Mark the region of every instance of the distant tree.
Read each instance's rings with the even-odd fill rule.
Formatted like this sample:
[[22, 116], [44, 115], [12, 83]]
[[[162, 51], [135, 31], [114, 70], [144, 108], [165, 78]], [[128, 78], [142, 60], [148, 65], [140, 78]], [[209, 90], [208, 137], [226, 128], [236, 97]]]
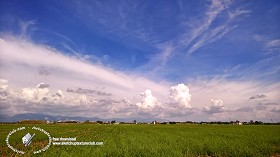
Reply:
[[255, 121], [255, 124], [263, 124], [263, 122], [261, 121]]
[[137, 121], [135, 120], [132, 122], [135, 124], [137, 124]]
[[42, 124], [46, 123], [46, 121], [40, 120], [23, 120], [19, 122], [22, 124]]
[[103, 121], [97, 120], [99, 121], [95, 121], [99, 124], [103, 124]]
[[110, 124], [113, 124], [117, 122], [114, 120], [110, 122], [112, 123]]
[[86, 119], [85, 123], [89, 123], [91, 121], [87, 120]]

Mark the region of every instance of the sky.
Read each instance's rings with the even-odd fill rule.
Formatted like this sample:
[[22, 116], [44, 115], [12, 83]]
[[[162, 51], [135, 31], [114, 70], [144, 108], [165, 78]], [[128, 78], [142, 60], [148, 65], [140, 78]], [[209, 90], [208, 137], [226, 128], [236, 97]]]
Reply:
[[38, 113], [52, 115], [109, 118], [146, 118], [176, 121], [223, 121], [236, 120], [243, 121], [258, 120], [266, 122], [280, 122], [280, 0], [158, 0], [154, 1], [144, 0], [94, 0], [86, 1], [71, 0], [67, 1], [57, 0], [32, 0], [28, 1], [12, 0], [0, 0], [0, 117], [26, 113]]

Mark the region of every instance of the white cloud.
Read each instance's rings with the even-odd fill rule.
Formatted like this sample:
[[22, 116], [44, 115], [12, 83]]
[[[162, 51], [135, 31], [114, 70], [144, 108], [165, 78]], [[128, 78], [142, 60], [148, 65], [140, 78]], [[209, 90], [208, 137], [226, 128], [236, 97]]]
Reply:
[[265, 45], [266, 49], [269, 51], [280, 51], [280, 39], [274, 39], [276, 40], [271, 40], [266, 42]]
[[[181, 46], [188, 48], [187, 53], [189, 55], [193, 53], [197, 50], [205, 45], [215, 41], [221, 38], [225, 35], [230, 31], [237, 27], [237, 25], [233, 23], [236, 17], [240, 16], [241, 15], [250, 13], [250, 11], [248, 10], [242, 10], [239, 8], [232, 12], [230, 10], [228, 13], [229, 18], [226, 20], [220, 19], [221, 21], [214, 25], [212, 24], [216, 21], [218, 21], [219, 15], [224, 15], [225, 11], [231, 9], [230, 7], [232, 3], [232, 1], [226, 0], [212, 0], [210, 5], [207, 8], [204, 14], [203, 18], [194, 19], [193, 18], [191, 23], [195, 23], [194, 25], [190, 25], [190, 32], [185, 33], [181, 42]], [[192, 22], [194, 21], [199, 21], [197, 22]]]
[[[268, 103], [277, 104], [280, 102], [279, 94], [280, 88], [279, 83], [266, 84], [265, 82], [249, 80], [233, 80], [229, 81], [222, 78], [208, 79], [203, 79], [201, 78], [193, 81], [188, 85], [192, 92], [192, 104], [195, 104], [198, 109], [201, 108], [205, 112], [209, 114], [206, 119], [217, 121], [228, 121], [229, 119], [234, 120], [248, 121], [252, 119], [255, 120], [269, 121], [271, 116], [275, 120], [280, 120], [280, 117], [274, 112], [270, 109], [266, 107], [265, 110], [258, 110], [257, 108], [264, 105]], [[265, 97], [261, 95], [266, 95], [266, 101], [252, 101], [251, 97], [258, 95], [257, 97]], [[212, 99], [212, 103], [208, 102]], [[264, 93], [260, 95], [259, 93]], [[200, 116], [204, 117], [205, 115]]]
[[6, 97], [8, 93], [8, 86], [9, 88], [8, 84], [8, 80], [7, 80], [0, 78], [0, 101], [6, 101]]
[[266, 36], [262, 35], [257, 35], [259, 34], [255, 35], [254, 34], [253, 39], [254, 39], [259, 42], [261, 42], [265, 51], [271, 52], [280, 51], [280, 39], [271, 39]]
[[160, 102], [158, 102], [158, 100], [152, 95], [152, 91], [148, 89], [146, 89], [145, 92], [144, 92], [140, 94], [143, 98], [142, 102], [141, 103], [137, 103], [136, 105], [141, 108], [146, 109], [150, 109], [155, 107], [156, 106], [160, 106]]
[[[61, 111], [52, 108], [66, 107], [68, 110], [70, 106], [77, 106], [88, 108], [87, 112], [93, 112], [89, 114], [96, 113], [101, 117], [114, 115], [104, 114], [105, 110], [109, 111], [112, 106], [116, 109], [125, 107], [117, 105], [121, 98], [125, 97], [135, 105], [139, 101], [135, 98], [138, 94], [145, 89], [150, 89], [154, 92], [154, 96], [147, 97], [146, 99], [152, 101], [157, 97], [164, 101], [167, 101], [168, 89], [171, 86], [165, 82], [155, 82], [136, 74], [129, 74], [120, 72], [98, 65], [91, 64], [77, 58], [64, 55], [60, 52], [50, 47], [43, 45], [37, 45], [29, 41], [10, 37], [0, 37], [0, 47], [1, 77], [5, 79], [9, 78], [9, 86], [6, 80], [1, 79], [1, 96], [7, 98], [6, 88], [10, 87], [9, 96], [9, 105], [10, 107], [19, 105], [18, 101], [32, 104], [48, 104], [36, 109], [26, 108], [33, 112], [37, 111], [42, 112], [48, 109], [57, 113]], [[18, 107], [5, 113], [11, 115], [18, 113], [21, 108], [24, 113], [24, 108]], [[85, 115], [81, 112], [77, 111], [75, 115]], [[73, 92], [67, 92], [67, 89], [73, 89]], [[152, 102], [147, 104], [149, 107]], [[106, 98], [106, 104], [103, 102]], [[75, 109], [69, 109], [74, 112]], [[22, 103], [23, 106], [28, 104]], [[103, 112], [96, 112], [101, 110]]]
[[[79, 87], [87, 89], [90, 86], [96, 88], [107, 88], [104, 90], [113, 91], [118, 95], [127, 96], [127, 95], [132, 96], [130, 90], [139, 89], [138, 92], [146, 88], [153, 90], [161, 96], [166, 94], [162, 94], [163, 89], [169, 88], [167, 83], [156, 83], [140, 76], [134, 75], [128, 75], [124, 73], [115, 71], [111, 69], [95, 65], [73, 58], [64, 55], [58, 51], [49, 47], [42, 45], [36, 45], [30, 42], [13, 38], [0, 38], [1, 57], [1, 61], [3, 68], [2, 75], [7, 78], [11, 78], [12, 83], [18, 83], [20, 87], [29, 86], [33, 86], [37, 82], [46, 82], [58, 89], [65, 89], [69, 87]], [[50, 73], [46, 76], [37, 75], [42, 68], [43, 68]], [[23, 79], [12, 80], [20, 77]], [[14, 71], [18, 68], [17, 72]]]
[[238, 9], [233, 12], [229, 12], [229, 18], [232, 19], [233, 19], [241, 15], [250, 13], [252, 11], [248, 10], [241, 10], [240, 8]]
[[268, 46], [266, 47], [279, 47], [280, 45], [280, 39], [278, 39], [274, 40], [268, 41], [266, 45]]
[[48, 88], [49, 86], [50, 85], [43, 83], [41, 83], [39, 84], [35, 87], [40, 88], [44, 89], [42, 88]]
[[48, 88], [23, 88], [21, 91], [21, 98], [25, 100], [35, 101], [39, 101], [44, 100], [44, 99], [49, 97], [50, 92]]
[[170, 96], [169, 96], [171, 100], [172, 103], [174, 103], [178, 104], [178, 106], [187, 108], [191, 108], [190, 102], [191, 100], [191, 94], [189, 93], [189, 89], [186, 85], [182, 84], [177, 84], [179, 85], [173, 86], [170, 88]]
[[[196, 39], [209, 29], [209, 28], [212, 23], [217, 17], [217, 16], [225, 10], [231, 3], [230, 1], [214, 0], [212, 0], [210, 5], [205, 13], [204, 18], [198, 22], [198, 24], [191, 26], [191, 34], [185, 34], [184, 36], [185, 40], [183, 40], [182, 44], [184, 45], [188, 45], [192, 43]], [[195, 43], [192, 44], [195, 45], [199, 45]], [[192, 53], [194, 51], [192, 51], [188, 53]], [[201, 40], [200, 42], [202, 42]]]
[[3, 91], [7, 90], [8, 86], [8, 80], [2, 79], [0, 79], [0, 90]]
[[198, 49], [203, 46], [207, 43], [215, 42], [217, 40], [221, 38], [227, 33], [233, 29], [237, 27], [238, 26], [228, 27], [227, 25], [224, 25], [217, 27], [214, 29], [208, 31], [203, 34], [200, 39], [193, 44], [188, 51], [188, 54], [191, 54]]
[[217, 98], [213, 98], [212, 100], [211, 98], [211, 102], [214, 106], [223, 107], [223, 101], [222, 100]]
[[212, 105], [210, 106], [204, 106], [203, 109], [205, 112], [211, 114], [216, 113], [223, 112], [224, 107], [223, 102], [222, 100], [217, 98], [215, 98], [211, 99], [211, 101]]
[[20, 25], [19, 23], [21, 31], [21, 36], [25, 38], [28, 38], [28, 35], [29, 29], [33, 29], [33, 30], [37, 28], [31, 27], [31, 26], [36, 24], [37, 23], [33, 20], [29, 20], [31, 21], [20, 21]]

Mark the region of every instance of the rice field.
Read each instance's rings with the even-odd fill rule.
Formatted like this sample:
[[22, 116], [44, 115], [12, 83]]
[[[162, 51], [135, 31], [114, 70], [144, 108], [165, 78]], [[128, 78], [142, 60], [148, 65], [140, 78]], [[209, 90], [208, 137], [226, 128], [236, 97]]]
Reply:
[[[14, 152], [7, 145], [5, 141], [9, 132], [20, 127], [27, 128], [12, 134], [9, 139], [9, 144], [18, 150], [25, 151], [24, 156], [114, 156], [140, 156], [154, 157], [161, 156], [176, 156], [180, 157], [187, 156], [250, 156], [254, 157], [259, 156], [280, 156], [280, 126], [274, 125], [190, 125], [167, 125], [127, 124], [114, 125], [86, 124], [36, 124], [32, 125], [14, 124], [2, 124], [0, 127], [0, 152], [1, 156], [23, 156]], [[47, 150], [34, 155], [34, 151], [44, 148], [48, 145], [49, 139], [47, 135], [40, 131], [31, 129], [34, 126], [41, 128], [50, 134], [51, 138], [75, 138], [76, 142], [103, 142], [103, 145], [55, 145], [51, 144]], [[36, 133], [30, 146], [26, 147], [22, 144], [21, 139], [27, 132]]]

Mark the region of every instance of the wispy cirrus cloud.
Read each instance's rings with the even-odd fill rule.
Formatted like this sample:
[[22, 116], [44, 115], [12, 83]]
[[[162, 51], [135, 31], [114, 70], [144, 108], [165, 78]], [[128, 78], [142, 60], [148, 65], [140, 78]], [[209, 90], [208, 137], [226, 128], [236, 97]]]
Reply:
[[202, 20], [198, 19], [199, 22], [191, 27], [189, 32], [184, 35], [183, 36], [184, 39], [181, 44], [185, 45], [189, 45], [190, 44], [198, 37], [206, 31], [207, 31], [213, 22], [221, 12], [225, 10], [231, 3], [230, 1], [212, 0], [210, 5], [207, 8], [204, 14]]
[[264, 51], [269, 52], [279, 52], [280, 50], [280, 39], [278, 38], [269, 38], [268, 36], [264, 35], [255, 34], [252, 38], [256, 41], [261, 43], [262, 47], [263, 47]]
[[[209, 5], [204, 13], [202, 18], [198, 18], [194, 20], [194, 24], [189, 24], [189, 29], [182, 36], [179, 41], [181, 46], [186, 48], [187, 50], [187, 54], [190, 55], [200, 48], [209, 43], [214, 42], [219, 39], [221, 38], [230, 31], [237, 27], [237, 26], [238, 25], [233, 23], [235, 19], [239, 16], [246, 14], [248, 14], [252, 11], [247, 10], [243, 10], [239, 8], [233, 11], [229, 11], [234, 9], [231, 8], [232, 1], [226, 0], [212, 0], [210, 5]], [[227, 20], [221, 19], [220, 15], [221, 16], [227, 16], [229, 17], [225, 19]], [[217, 22], [217, 19], [219, 19], [219, 22]], [[190, 23], [192, 23], [191, 20]]]
[[[142, 50], [148, 50], [146, 55], [150, 66], [142, 65], [140, 66], [148, 67], [156, 72], [159, 69], [163, 68], [166, 63], [171, 60], [174, 55], [179, 54], [183, 51], [187, 51], [187, 54], [190, 55], [198, 50], [205, 45], [215, 42], [223, 37], [229, 32], [236, 28], [238, 25], [234, 23], [235, 19], [243, 15], [248, 15], [251, 11], [241, 9], [241, 7], [236, 8], [231, 6], [235, 1], [225, 0], [213, 0], [206, 2], [206, 10], [203, 6], [198, 8], [203, 12], [202, 15], [193, 14], [190, 19], [184, 18], [183, 24], [179, 21], [184, 15], [184, 11], [188, 8], [180, 0], [177, 5], [172, 5], [170, 9], [160, 7], [167, 2], [159, 3], [158, 9], [153, 16], [145, 16], [152, 5], [149, 3], [142, 4], [137, 2], [121, 1], [119, 4], [112, 1], [102, 3], [100, 2], [88, 2], [88, 5], [83, 5], [83, 3], [77, 2], [65, 4], [67, 10], [77, 19], [93, 32], [97, 29], [100, 34], [114, 41], [119, 42], [130, 48]], [[170, 16], [173, 15], [178, 15], [174, 11], [175, 7], [181, 9], [179, 16]], [[131, 57], [132, 61], [135, 57]], [[109, 6], [115, 6], [113, 8]]]
[[267, 51], [271, 51], [269, 52], [273, 51], [277, 51], [280, 52], [280, 39], [274, 39], [276, 40], [271, 40], [266, 42], [265, 45], [265, 49], [266, 47]]
[[[187, 55], [190, 55], [197, 51], [204, 46], [215, 42], [221, 39], [228, 33], [237, 28], [239, 19], [243, 19], [242, 17], [250, 15], [251, 11], [243, 9], [239, 6], [233, 6], [234, 1], [222, 0], [212, 0], [206, 5], [206, 9], [202, 10], [203, 14], [198, 16], [194, 15], [190, 19], [186, 19], [181, 24], [184, 28], [182, 31], [183, 33], [174, 38], [171, 38], [168, 42], [157, 44], [157, 48], [159, 53], [152, 58], [148, 64], [143, 66], [145, 67], [149, 66], [154, 67], [153, 70], [154, 73], [160, 73], [170, 67], [166, 67], [166, 64], [170, 61], [174, 60], [173, 56], [179, 55], [183, 52], [186, 52]], [[200, 8], [203, 9], [203, 7]]]
[[36, 20], [32, 20], [24, 21], [21, 20], [19, 23], [19, 25], [21, 33], [22, 38], [30, 38], [29, 33], [27, 33], [31, 31], [28, 29], [33, 29], [33, 32], [36, 28], [34, 27], [30, 27], [36, 25]]
[[[280, 74], [279, 73], [280, 68], [278, 63], [280, 60], [280, 56], [273, 56], [275, 57], [271, 57], [260, 60], [254, 63], [248, 64], [240, 64], [230, 69], [226, 70], [225, 74], [227, 78], [237, 79], [241, 81], [248, 80], [248, 79], [253, 80], [261, 80], [266, 84], [268, 85], [272, 83], [278, 82]], [[261, 70], [261, 74], [260, 72]]]
[[239, 16], [243, 14], [247, 15], [252, 12], [249, 10], [243, 10], [240, 8], [237, 9], [233, 11], [229, 11], [228, 15], [229, 13], [229, 18], [231, 19], [235, 19], [234, 18]]
[[227, 33], [233, 29], [237, 27], [237, 25], [230, 27], [226, 25], [223, 25], [211, 30], [210, 30], [206, 32], [189, 48], [188, 53], [189, 55], [196, 51], [197, 50], [201, 47], [205, 45], [220, 39], [221, 38]]

